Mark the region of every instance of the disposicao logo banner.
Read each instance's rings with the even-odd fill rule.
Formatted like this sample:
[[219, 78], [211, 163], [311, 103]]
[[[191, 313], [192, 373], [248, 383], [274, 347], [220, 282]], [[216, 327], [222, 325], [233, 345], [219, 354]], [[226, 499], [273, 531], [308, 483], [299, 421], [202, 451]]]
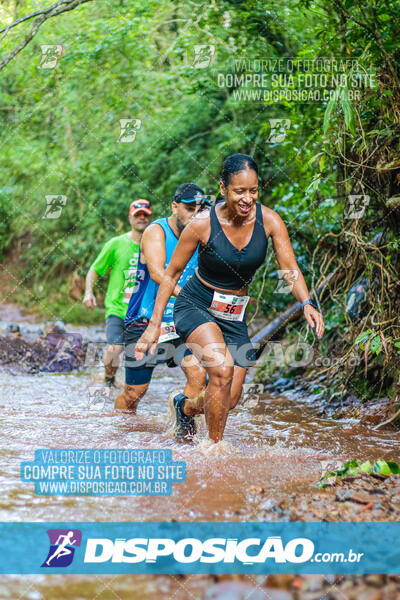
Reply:
[[236, 573], [256, 574], [277, 573], [400, 573], [400, 523], [148, 523], [34, 523], [0, 523], [0, 542], [3, 551], [0, 572], [5, 574], [68, 573], [135, 573], [157, 574]]

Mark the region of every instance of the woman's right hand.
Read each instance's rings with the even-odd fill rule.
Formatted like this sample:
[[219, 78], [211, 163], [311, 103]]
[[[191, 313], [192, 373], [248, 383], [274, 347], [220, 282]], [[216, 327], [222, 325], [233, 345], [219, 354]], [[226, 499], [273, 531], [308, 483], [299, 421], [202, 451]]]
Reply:
[[324, 321], [321, 313], [316, 309], [309, 304], [308, 304], [303, 308], [304, 315], [311, 328], [315, 328], [316, 333], [319, 338], [323, 335], [325, 328]]
[[150, 350], [150, 355], [155, 353], [160, 333], [161, 326], [157, 323], [153, 323], [150, 321], [147, 327], [137, 342], [135, 346], [134, 353], [136, 360], [141, 360], [147, 351]]

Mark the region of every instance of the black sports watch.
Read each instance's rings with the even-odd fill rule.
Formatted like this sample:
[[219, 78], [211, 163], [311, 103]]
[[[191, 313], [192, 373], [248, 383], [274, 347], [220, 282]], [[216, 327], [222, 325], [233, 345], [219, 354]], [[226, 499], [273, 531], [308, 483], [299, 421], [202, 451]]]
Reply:
[[309, 304], [314, 308], [318, 310], [318, 307], [314, 301], [310, 298], [301, 303], [301, 306], [303, 310], [306, 305]]

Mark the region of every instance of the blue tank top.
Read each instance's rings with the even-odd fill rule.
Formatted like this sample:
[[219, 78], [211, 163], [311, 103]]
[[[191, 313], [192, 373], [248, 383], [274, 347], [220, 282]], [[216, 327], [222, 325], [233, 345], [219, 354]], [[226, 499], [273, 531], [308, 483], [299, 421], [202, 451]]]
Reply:
[[[146, 264], [142, 263], [139, 258], [136, 277], [136, 283], [132, 293], [125, 318], [125, 324], [128, 324], [134, 320], [143, 317], [150, 319], [152, 315], [159, 286], [151, 278]], [[168, 218], [162, 218], [154, 221], [152, 224], [157, 224], [162, 227], [165, 235], [165, 248], [166, 256], [165, 269], [168, 266], [178, 241], [178, 238], [171, 228], [168, 222]], [[198, 263], [198, 248], [187, 264], [178, 281], [178, 285], [182, 287], [191, 276], [193, 275]], [[173, 321], [173, 311], [175, 302], [175, 298], [171, 297], [166, 306], [162, 320], [169, 322]]]

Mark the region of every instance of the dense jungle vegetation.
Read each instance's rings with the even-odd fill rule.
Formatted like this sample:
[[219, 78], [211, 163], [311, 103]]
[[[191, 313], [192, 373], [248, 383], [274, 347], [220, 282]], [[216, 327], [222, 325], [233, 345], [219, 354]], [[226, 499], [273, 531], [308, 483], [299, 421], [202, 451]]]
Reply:
[[[261, 171], [260, 200], [278, 212], [286, 222], [299, 264], [310, 288], [317, 289], [328, 332], [320, 348], [339, 357], [330, 373], [368, 398], [387, 392], [397, 402], [399, 371], [400, 323], [399, 279], [400, 173], [400, 44], [399, 3], [393, 0], [305, 0], [283, 3], [276, 0], [213, 0], [209, 2], [154, 0], [69, 0], [64, 2], [4, 0], [0, 3], [0, 237], [2, 302], [19, 302], [47, 317], [73, 322], [102, 318], [100, 310], [90, 314], [81, 306], [82, 278], [106, 239], [128, 229], [127, 209], [131, 200], [140, 197], [151, 199], [156, 217], [168, 214], [173, 193], [179, 182], [196, 181], [210, 194], [217, 194], [218, 176], [223, 158], [234, 152], [252, 154]], [[277, 266], [270, 248], [268, 260], [252, 285], [252, 311], [270, 320], [293, 303], [292, 295], [277, 293]], [[349, 290], [361, 279], [365, 295], [358, 316], [351, 318], [347, 309]], [[269, 91], [301, 89], [311, 93], [298, 100], [293, 97], [272, 98]], [[60, 218], [47, 218], [46, 196], [59, 196]], [[310, 336], [302, 320], [289, 326], [291, 336]], [[347, 363], [354, 350], [362, 359], [360, 364]], [[122, 119], [129, 119], [129, 129], [121, 130]], [[53, 53], [42, 49], [46, 45], [55, 46]]]

